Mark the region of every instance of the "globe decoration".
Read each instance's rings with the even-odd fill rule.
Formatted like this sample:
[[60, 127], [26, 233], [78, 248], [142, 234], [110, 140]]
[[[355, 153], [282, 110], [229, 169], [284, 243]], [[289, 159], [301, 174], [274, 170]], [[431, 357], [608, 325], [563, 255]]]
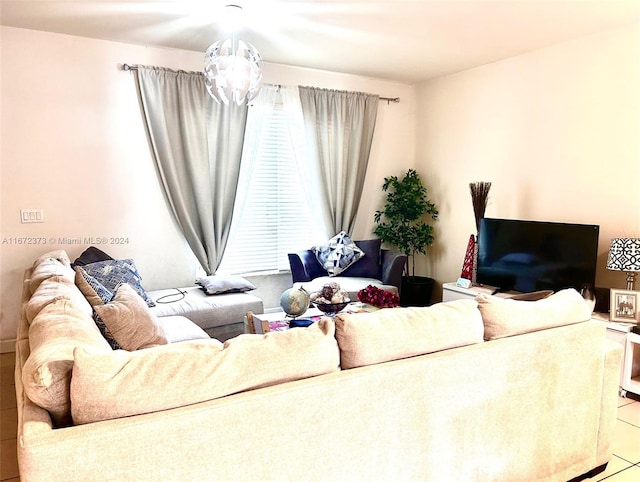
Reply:
[[283, 311], [288, 315], [295, 318], [303, 314], [309, 309], [310, 303], [310, 294], [302, 287], [298, 288], [294, 288], [290, 288], [284, 291], [280, 299], [280, 305]]

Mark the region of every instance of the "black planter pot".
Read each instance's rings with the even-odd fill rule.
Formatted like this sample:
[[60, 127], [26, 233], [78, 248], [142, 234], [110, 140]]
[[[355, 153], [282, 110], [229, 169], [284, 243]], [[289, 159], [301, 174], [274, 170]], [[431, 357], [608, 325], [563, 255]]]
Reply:
[[431, 305], [431, 301], [435, 280], [428, 277], [415, 276], [411, 277], [403, 277], [402, 282], [400, 300], [401, 306], [427, 306]]

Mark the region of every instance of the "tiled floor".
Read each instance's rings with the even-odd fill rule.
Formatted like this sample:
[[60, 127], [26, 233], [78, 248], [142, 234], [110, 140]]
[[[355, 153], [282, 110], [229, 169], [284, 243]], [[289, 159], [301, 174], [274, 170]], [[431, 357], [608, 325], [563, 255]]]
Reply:
[[[589, 480], [594, 481], [606, 480], [608, 482], [640, 482], [640, 397], [631, 394], [629, 398], [623, 398], [619, 397], [617, 429], [613, 450], [614, 455], [608, 466], [606, 471]], [[17, 417], [14, 382], [14, 353], [0, 354], [0, 481], [19, 481], [16, 456], [16, 435]]]
[[630, 394], [628, 398], [618, 398], [618, 417], [613, 449], [614, 456], [608, 465], [606, 471], [589, 480], [597, 481], [602, 480], [609, 482], [640, 482], [640, 397]]

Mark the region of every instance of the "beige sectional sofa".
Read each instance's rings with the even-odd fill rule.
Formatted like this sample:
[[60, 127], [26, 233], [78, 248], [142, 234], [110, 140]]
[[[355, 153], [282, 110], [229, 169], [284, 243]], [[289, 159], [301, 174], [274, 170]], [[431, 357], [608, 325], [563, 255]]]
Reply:
[[87, 302], [75, 285], [67, 259], [44, 256], [26, 272], [22, 315], [17, 343], [16, 386], [18, 405], [18, 459], [22, 481], [169, 480], [465, 481], [567, 481], [608, 463], [615, 420], [621, 348], [606, 340], [603, 324], [591, 320], [579, 295], [573, 290], [562, 291], [542, 301], [529, 302], [483, 297], [420, 308], [397, 308], [325, 318], [305, 329], [235, 337], [223, 343], [213, 339], [184, 340], [131, 351], [110, 349], [93, 322]]

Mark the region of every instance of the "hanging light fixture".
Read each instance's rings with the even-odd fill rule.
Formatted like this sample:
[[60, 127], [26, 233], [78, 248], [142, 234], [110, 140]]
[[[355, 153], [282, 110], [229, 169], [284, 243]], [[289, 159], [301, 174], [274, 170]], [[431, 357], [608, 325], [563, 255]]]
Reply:
[[210, 45], [205, 54], [205, 65], [204, 70], [206, 87], [208, 92], [217, 102], [227, 105], [232, 102], [241, 105], [254, 99], [260, 93], [260, 82], [262, 78], [262, 59], [257, 50], [250, 44], [236, 38], [236, 33], [243, 7], [236, 5], [227, 5], [226, 10], [232, 31], [230, 39], [220, 40]]

